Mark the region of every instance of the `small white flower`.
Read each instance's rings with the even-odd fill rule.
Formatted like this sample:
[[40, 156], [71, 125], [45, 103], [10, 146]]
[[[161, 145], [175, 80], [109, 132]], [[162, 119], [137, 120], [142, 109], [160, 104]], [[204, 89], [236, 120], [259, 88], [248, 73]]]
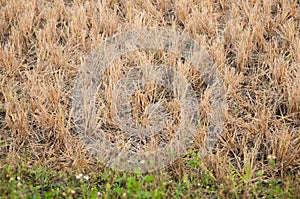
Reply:
[[82, 177], [86, 180], [89, 180], [89, 176], [86, 175]]
[[71, 194], [75, 194], [75, 190], [72, 189], [70, 190]]
[[272, 160], [276, 159], [276, 156], [270, 155], [269, 155], [266, 157], [269, 159], [274, 159]]
[[83, 174], [80, 173], [79, 175], [76, 175], [77, 180], [78, 179], [82, 178]]
[[19, 181], [17, 185], [18, 187], [22, 185]]
[[143, 164], [145, 163], [145, 160], [141, 160], [140, 163]]
[[18, 176], [17, 175], [17, 180], [20, 181], [22, 179]]

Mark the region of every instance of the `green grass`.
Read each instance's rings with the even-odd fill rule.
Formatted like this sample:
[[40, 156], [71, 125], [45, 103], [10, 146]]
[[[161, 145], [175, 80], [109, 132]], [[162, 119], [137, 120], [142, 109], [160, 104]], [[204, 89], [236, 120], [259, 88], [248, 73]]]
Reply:
[[217, 180], [213, 171], [207, 168], [197, 155], [193, 154], [188, 158], [184, 159], [182, 163], [191, 168], [198, 168], [193, 171], [185, 170], [181, 176], [176, 178], [171, 174], [175, 172], [161, 171], [155, 173], [142, 175], [139, 171], [131, 174], [113, 171], [106, 169], [100, 173], [95, 173], [81, 174], [78, 172], [57, 171], [39, 167], [32, 168], [22, 165], [16, 167], [8, 166], [1, 167], [0, 178], [0, 198], [207, 198], [211, 197], [220, 198], [257, 198], [261, 197], [266, 198], [295, 198], [299, 197], [299, 180], [290, 177], [283, 179], [277, 178], [273, 180], [270, 178], [264, 180], [264, 170], [259, 170], [253, 178], [249, 181], [250, 175], [247, 171], [247, 166], [245, 166], [243, 175], [237, 173], [232, 166], [230, 175], [224, 176], [223, 180]]

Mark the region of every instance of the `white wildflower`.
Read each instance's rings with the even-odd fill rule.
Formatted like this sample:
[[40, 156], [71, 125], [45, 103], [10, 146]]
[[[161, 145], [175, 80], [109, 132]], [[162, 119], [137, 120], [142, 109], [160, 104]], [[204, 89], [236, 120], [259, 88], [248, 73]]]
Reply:
[[82, 177], [86, 180], [89, 180], [89, 176], [86, 175]]
[[83, 175], [84, 174], [79, 173], [81, 174], [77, 175], [76, 176], [77, 179], [81, 179]]
[[272, 155], [268, 155], [267, 158], [268, 159], [274, 159], [272, 160], [276, 159], [276, 156]]
[[140, 163], [143, 164], [147, 161], [144, 160], [141, 160]]

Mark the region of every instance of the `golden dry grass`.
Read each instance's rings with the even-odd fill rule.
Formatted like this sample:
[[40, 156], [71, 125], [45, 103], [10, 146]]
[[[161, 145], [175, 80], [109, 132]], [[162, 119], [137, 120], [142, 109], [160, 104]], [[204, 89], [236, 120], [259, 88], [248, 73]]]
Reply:
[[[225, 127], [218, 144], [217, 153], [204, 159], [208, 166], [214, 170], [216, 178], [222, 179], [230, 170], [228, 164], [233, 163], [241, 173], [245, 165], [250, 165], [252, 171], [250, 180], [255, 180], [254, 173], [263, 166], [268, 177], [284, 177], [288, 172], [297, 173], [300, 164], [300, 1], [277, 0], [279, 1], [229, 0], [212, 1], [208, 0], [167, 0], [145, 1], [135, 0], [126, 1], [116, 0], [99, 1], [77, 0], [34, 0], [30, 1], [20, 0], [0, 0], [0, 117], [1, 143], [0, 160], [1, 164], [17, 164], [24, 159], [27, 165], [41, 165], [54, 168], [93, 170], [97, 169], [94, 162], [76, 136], [70, 110], [71, 104], [71, 92], [76, 74], [90, 52], [101, 44], [106, 37], [135, 28], [152, 27], [166, 27], [181, 31], [185, 31], [201, 45], [208, 49], [224, 80], [228, 103]], [[175, 176], [184, 171], [185, 167], [180, 160], [170, 168]], [[202, 146], [204, 129], [200, 129], [195, 146], [195, 150]], [[275, 165], [266, 164], [275, 157]], [[204, 94], [203, 101], [207, 100]]]

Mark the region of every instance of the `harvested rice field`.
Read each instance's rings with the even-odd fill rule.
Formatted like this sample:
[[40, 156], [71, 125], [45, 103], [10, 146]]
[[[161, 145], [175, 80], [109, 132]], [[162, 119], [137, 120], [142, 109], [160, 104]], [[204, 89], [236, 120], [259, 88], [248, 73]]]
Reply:
[[0, 198], [300, 198], [300, 0], [127, 0], [0, 0]]

